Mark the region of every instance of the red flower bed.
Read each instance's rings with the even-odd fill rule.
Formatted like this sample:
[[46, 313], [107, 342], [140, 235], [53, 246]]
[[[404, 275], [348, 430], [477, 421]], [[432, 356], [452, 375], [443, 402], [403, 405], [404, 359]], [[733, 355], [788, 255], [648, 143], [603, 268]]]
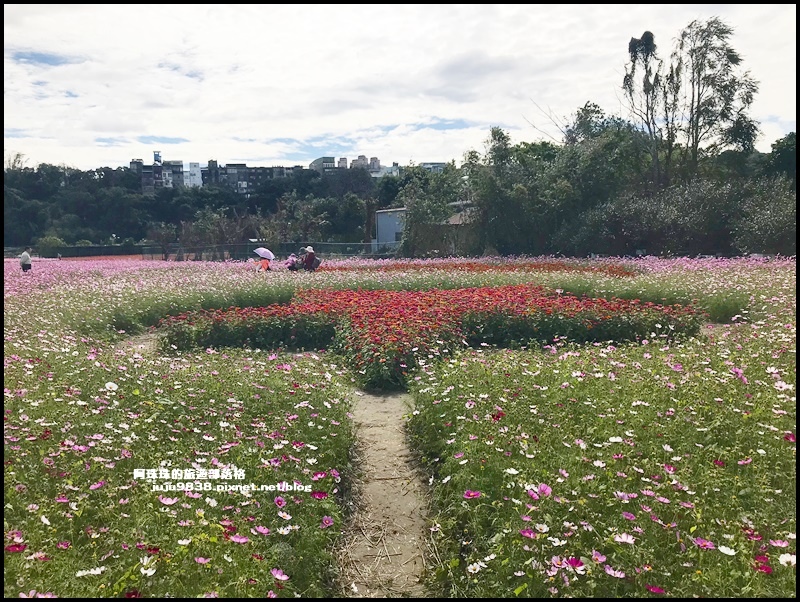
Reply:
[[420, 358], [437, 357], [451, 352], [454, 347], [486, 343], [504, 346], [519, 346], [548, 341], [560, 335], [579, 342], [595, 340], [634, 340], [659, 330], [667, 335], [698, 332], [700, 320], [692, 308], [679, 306], [662, 306], [635, 300], [584, 298], [560, 294], [540, 286], [524, 284], [487, 288], [416, 291], [301, 290], [289, 305], [196, 312], [164, 320], [168, 343], [181, 347], [239, 345], [301, 349], [328, 348], [341, 352], [366, 386], [403, 385], [410, 369], [418, 365]]

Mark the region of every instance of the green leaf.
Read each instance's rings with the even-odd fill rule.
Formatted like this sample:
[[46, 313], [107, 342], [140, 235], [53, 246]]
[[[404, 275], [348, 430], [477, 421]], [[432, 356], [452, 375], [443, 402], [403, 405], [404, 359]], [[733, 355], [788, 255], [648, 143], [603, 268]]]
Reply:
[[519, 596], [522, 592], [528, 588], [528, 585], [529, 584], [525, 583], [520, 586], [516, 588], [515, 588], [514, 592], [516, 596]]

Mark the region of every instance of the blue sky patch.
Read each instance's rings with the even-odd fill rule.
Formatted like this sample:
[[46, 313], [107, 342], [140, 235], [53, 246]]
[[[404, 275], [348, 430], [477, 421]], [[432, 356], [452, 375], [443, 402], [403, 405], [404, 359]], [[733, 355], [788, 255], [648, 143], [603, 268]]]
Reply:
[[26, 130], [18, 128], [4, 128], [4, 138], [25, 138], [30, 137]]
[[181, 138], [166, 137], [156, 136], [141, 136], [136, 139], [139, 143], [144, 144], [177, 144], [191, 142], [187, 139]]
[[105, 147], [110, 147], [123, 146], [129, 143], [128, 139], [122, 138], [113, 138], [111, 137], [107, 138], [95, 138], [95, 142], [99, 145]]
[[22, 63], [49, 66], [58, 66], [80, 62], [82, 60], [71, 57], [50, 53], [30, 51], [17, 51], [10, 54], [10, 58], [15, 61]]

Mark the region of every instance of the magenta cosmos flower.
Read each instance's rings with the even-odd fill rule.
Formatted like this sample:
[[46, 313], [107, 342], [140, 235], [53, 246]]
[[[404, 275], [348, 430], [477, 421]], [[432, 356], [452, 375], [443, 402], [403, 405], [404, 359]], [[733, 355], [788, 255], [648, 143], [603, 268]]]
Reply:
[[466, 499], [470, 499], [477, 498], [481, 496], [481, 491], [466, 490], [463, 497]]

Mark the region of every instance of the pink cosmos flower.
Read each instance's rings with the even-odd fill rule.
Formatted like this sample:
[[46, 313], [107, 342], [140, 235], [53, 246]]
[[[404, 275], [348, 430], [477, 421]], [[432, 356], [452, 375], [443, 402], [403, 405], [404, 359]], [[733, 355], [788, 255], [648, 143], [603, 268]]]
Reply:
[[717, 549], [714, 543], [708, 540], [702, 538], [698, 537], [693, 539], [693, 543], [702, 549], [706, 549], [710, 550]]
[[538, 485], [537, 489], [540, 496], [546, 497], [550, 496], [552, 492], [552, 488], [546, 484], [543, 483]]
[[631, 535], [626, 533], [622, 533], [614, 536], [614, 541], [619, 543], [632, 544], [637, 540]]
[[262, 526], [259, 525], [251, 529], [251, 533], [255, 534], [268, 535], [270, 534], [270, 529], [266, 527]]
[[104, 486], [105, 485], [105, 481], [99, 481], [89, 486], [90, 491], [91, 490], [95, 490], [100, 488]]
[[279, 496], [278, 496], [274, 499], [274, 503], [275, 503], [277, 507], [282, 508], [286, 505], [286, 501], [283, 497]]
[[463, 496], [466, 499], [470, 499], [477, 498], [481, 496], [481, 491], [466, 490]]
[[329, 496], [326, 492], [320, 491], [315, 491], [310, 494], [312, 498], [317, 499], [325, 499]]
[[323, 516], [321, 522], [320, 528], [324, 529], [330, 527], [334, 525], [334, 520], [329, 516]]
[[664, 594], [665, 590], [657, 586], [647, 584], [646, 583], [645, 588], [652, 593], [659, 594]]
[[606, 558], [606, 556], [595, 550], [593, 550], [592, 553], [592, 560], [597, 563], [601, 563], [605, 562]]
[[271, 573], [277, 580], [284, 581], [289, 579], [289, 576], [285, 574], [282, 570], [277, 568], [272, 568]]
[[245, 536], [239, 535], [234, 535], [230, 537], [230, 540], [236, 543], [240, 544], [244, 544], [249, 542], [249, 538]]
[[159, 496], [158, 499], [161, 503], [165, 505], [170, 506], [174, 504], [178, 501], [178, 497], [172, 498], [171, 498], [163, 496]]
[[209, 563], [212, 560], [209, 558], [199, 557], [195, 557], [194, 559], [196, 563], [204, 565]]
[[629, 512], [623, 512], [622, 515], [626, 520], [630, 520], [631, 521], [636, 520], [636, 516], [633, 514]]
[[747, 457], [747, 458], [740, 460], [737, 463], [740, 465], [747, 465], [751, 463], [752, 462], [752, 458], [751, 457]]
[[57, 548], [62, 549], [67, 549], [71, 546], [71, 542], [67, 541], [61, 541], [57, 543]]
[[528, 538], [535, 539], [536, 537], [536, 533], [531, 529], [527, 528], [519, 531], [519, 533], [523, 536]]

